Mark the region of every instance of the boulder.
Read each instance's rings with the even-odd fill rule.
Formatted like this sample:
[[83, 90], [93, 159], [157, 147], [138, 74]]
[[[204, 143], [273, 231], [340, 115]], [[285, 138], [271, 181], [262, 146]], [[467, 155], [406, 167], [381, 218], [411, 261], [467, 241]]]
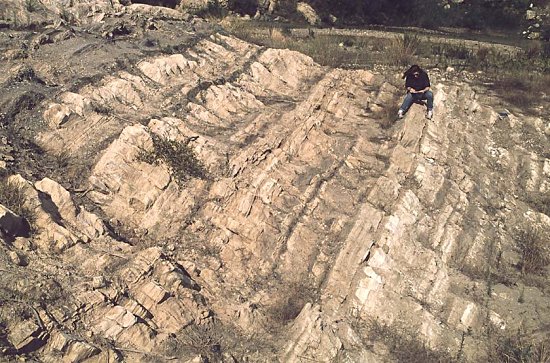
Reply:
[[12, 238], [15, 237], [28, 237], [30, 234], [30, 225], [26, 219], [17, 215], [13, 212], [7, 208], [0, 204], [0, 236], [4, 236]]
[[95, 289], [97, 289], [105, 287], [107, 283], [106, 282], [105, 278], [102, 276], [94, 276], [92, 280], [92, 287]]
[[103, 333], [107, 337], [115, 339], [126, 329], [131, 327], [137, 323], [137, 319], [135, 315], [134, 315], [123, 307], [118, 305], [116, 305], [108, 310], [103, 316], [100, 322], [96, 325], [94, 329], [96, 333]]
[[71, 111], [68, 106], [61, 104], [57, 104], [55, 103], [50, 105], [46, 111], [44, 112], [43, 116], [46, 122], [53, 128], [57, 128], [61, 126], [67, 122], [71, 113]]
[[50, 347], [56, 351], [59, 351], [63, 353], [64, 357], [63, 361], [70, 362], [81, 362], [100, 353], [99, 349], [71, 335], [64, 332], [56, 332], [52, 334], [50, 342]]
[[71, 92], [65, 92], [58, 97], [63, 103], [69, 107], [71, 111], [81, 116], [91, 108], [91, 101], [79, 94]]
[[299, 2], [296, 6], [296, 11], [302, 15], [310, 25], [318, 25], [322, 22], [319, 16], [315, 10], [308, 4], [304, 2]]
[[10, 259], [15, 265], [22, 266], [26, 265], [26, 261], [25, 260], [20, 254], [15, 251], [10, 251], [9, 254]]
[[156, 305], [163, 301], [169, 296], [167, 291], [156, 283], [149, 281], [147, 281], [138, 288], [135, 294], [135, 298], [137, 302], [148, 310], [150, 310]]
[[26, 320], [18, 324], [9, 328], [8, 341], [19, 351], [24, 351], [26, 352], [35, 350], [43, 344], [47, 333], [33, 320]]
[[35, 188], [40, 191], [50, 196], [51, 199], [57, 208], [57, 211], [62, 218], [72, 223], [74, 223], [76, 216], [77, 209], [72, 200], [70, 193], [58, 183], [53, 180], [48, 178], [45, 178], [35, 183]]
[[180, 3], [179, 8], [185, 11], [187, 11], [191, 13], [199, 13], [207, 11], [212, 4], [211, 1], [207, 0], [182, 0]]
[[134, 14], [142, 16], [146, 16], [162, 18], [172, 20], [189, 20], [189, 14], [173, 9], [167, 7], [157, 6], [152, 6], [152, 5], [136, 3], [124, 7], [124, 10], [128, 13], [133, 15]]
[[96, 214], [89, 212], [82, 207], [79, 214], [78, 214], [76, 222], [77, 226], [83, 234], [91, 239], [97, 238], [101, 236], [106, 234], [107, 229], [104, 223]]

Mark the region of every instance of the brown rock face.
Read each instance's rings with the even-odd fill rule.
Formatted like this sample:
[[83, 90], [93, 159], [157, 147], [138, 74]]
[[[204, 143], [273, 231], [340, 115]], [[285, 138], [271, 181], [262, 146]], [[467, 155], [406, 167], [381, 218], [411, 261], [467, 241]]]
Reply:
[[[32, 238], [1, 244], [2, 277], [0, 316], [3, 353], [12, 356], [30, 354], [47, 362], [161, 362], [165, 361], [334, 362], [391, 361], [404, 358], [396, 346], [422, 347], [421, 354], [435, 350], [441, 361], [458, 358], [473, 362], [492, 355], [500, 338], [513, 335], [520, 329], [536, 343], [547, 338], [550, 318], [546, 259], [537, 265], [526, 258], [526, 243], [542, 240], [541, 256], [548, 252], [546, 234], [550, 229], [550, 216], [527, 195], [542, 195], [550, 189], [550, 161], [546, 142], [542, 120], [509, 114], [500, 118], [488, 99], [466, 84], [436, 84], [434, 120], [426, 120], [422, 106], [414, 105], [403, 121], [389, 122], [385, 111], [394, 104], [399, 91], [388, 76], [364, 70], [327, 69], [294, 51], [261, 48], [216, 31], [173, 53], [143, 52], [130, 47], [128, 39], [102, 45], [130, 57], [125, 67], [101, 74], [92, 81], [47, 96], [35, 112], [44, 118], [33, 139], [45, 154], [70, 153], [69, 168], [79, 171], [56, 178], [42, 177], [32, 183], [17, 174], [27, 205], [34, 213]], [[74, 47], [74, 38], [36, 53], [35, 67], [56, 46]], [[16, 249], [22, 264], [8, 257]], [[42, 67], [44, 78], [57, 76]], [[16, 216], [4, 207], [0, 215]], [[171, 26], [157, 19], [159, 28]]]

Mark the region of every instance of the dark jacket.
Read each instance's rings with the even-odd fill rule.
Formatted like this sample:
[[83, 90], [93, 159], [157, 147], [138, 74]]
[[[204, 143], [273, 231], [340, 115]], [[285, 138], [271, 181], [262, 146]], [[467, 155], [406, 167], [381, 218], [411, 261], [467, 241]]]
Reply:
[[420, 71], [418, 78], [411, 74], [406, 76], [405, 88], [409, 88], [410, 87], [417, 91], [419, 91], [431, 86], [429, 78], [426, 72], [422, 71]]

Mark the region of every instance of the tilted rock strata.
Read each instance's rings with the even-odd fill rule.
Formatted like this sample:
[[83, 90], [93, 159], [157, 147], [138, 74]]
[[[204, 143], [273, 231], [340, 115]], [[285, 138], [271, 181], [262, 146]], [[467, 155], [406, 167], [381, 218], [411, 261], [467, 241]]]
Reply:
[[[61, 353], [66, 361], [144, 360], [148, 355], [159, 362], [173, 358], [167, 347], [191, 335], [191, 329], [220, 321], [235, 339], [265, 338], [273, 348], [245, 357], [262, 361], [364, 361], [385, 359], [382, 353], [372, 351], [364, 328], [372, 318], [388, 325], [406, 323], [426, 345], [475, 361], [488, 326], [507, 333], [521, 326], [531, 332], [549, 323], [548, 300], [542, 287], [523, 286], [530, 296], [520, 303], [518, 288], [485, 280], [485, 270], [500, 274], [496, 264], [512, 269], [519, 259], [512, 235], [514, 227], [537, 225], [550, 229], [549, 218], [526, 207], [513, 196], [518, 190], [543, 191], [549, 188], [548, 160], [510, 135], [503, 140], [502, 130], [518, 128], [522, 121], [512, 116], [502, 119], [492, 109], [481, 104], [469, 86], [436, 86], [436, 119], [426, 120], [416, 104], [405, 119], [383, 130], [380, 114], [399, 90], [371, 72], [323, 68], [297, 52], [261, 48], [218, 33], [179, 54], [154, 56], [73, 92], [63, 92], [43, 106], [46, 129], [36, 139], [50, 153], [66, 149], [79, 156], [96, 155], [83, 195], [101, 209], [101, 216], [72, 201], [71, 193], [49, 178], [32, 184], [18, 177], [36, 214], [38, 231], [26, 253], [32, 269], [48, 271], [64, 298], [34, 309], [41, 319], [31, 317], [10, 323], [8, 339], [16, 350], [37, 343], [45, 361], [55, 361]], [[138, 155], [154, 148], [152, 135], [187, 142], [207, 170], [207, 177], [178, 184], [165, 163], [147, 164]], [[530, 177], [520, 182], [506, 177], [524, 172]], [[20, 240], [7, 250], [25, 244]], [[303, 302], [292, 308], [292, 299]]]

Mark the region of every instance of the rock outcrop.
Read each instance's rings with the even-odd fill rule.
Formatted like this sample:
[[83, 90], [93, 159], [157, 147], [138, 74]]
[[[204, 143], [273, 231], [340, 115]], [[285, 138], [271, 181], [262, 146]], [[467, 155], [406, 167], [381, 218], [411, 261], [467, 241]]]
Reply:
[[311, 25], [320, 25], [321, 21], [320, 17], [319, 16], [312, 6], [304, 2], [298, 2], [296, 6], [296, 11], [304, 17], [307, 22]]
[[[10, 229], [15, 241], [1, 244], [0, 264], [8, 277], [0, 279], [3, 303], [0, 307], [3, 355], [33, 355], [46, 362], [201, 361], [333, 362], [392, 361], [399, 353], [392, 342], [414, 342], [444, 359], [458, 358], [473, 362], [495, 353], [499, 337], [511, 337], [519, 331], [536, 341], [547, 339], [550, 319], [546, 262], [531, 271], [524, 244], [542, 241], [541, 256], [548, 251], [544, 237], [550, 230], [550, 217], [535, 197], [549, 193], [550, 177], [547, 137], [543, 120], [510, 113], [503, 116], [491, 107], [493, 100], [465, 84], [443, 84], [434, 79], [436, 115], [429, 121], [417, 104], [402, 121], [390, 122], [386, 112], [400, 95], [391, 78], [365, 70], [328, 69], [297, 52], [256, 46], [219, 32], [198, 39], [176, 52], [142, 52], [133, 48], [125, 66], [46, 97], [37, 109], [43, 120], [33, 140], [45, 154], [70, 153], [72, 164], [80, 165], [78, 176], [38, 177], [14, 175], [24, 193], [26, 206], [35, 213], [33, 237], [20, 237]], [[47, 50], [28, 61], [49, 79], [63, 78], [38, 65]], [[204, 167], [204, 176], [177, 180], [173, 171], [184, 172]], [[183, 150], [187, 158], [169, 165], [170, 153]], [[0, 215], [18, 218], [4, 206]], [[158, 139], [168, 141], [169, 147], [159, 148]]]
[[525, 15], [525, 19], [527, 23], [527, 28], [523, 31], [523, 35], [529, 39], [541, 39], [546, 41], [550, 41], [550, 3], [545, 6], [536, 7], [530, 4], [530, 8], [526, 11]]

